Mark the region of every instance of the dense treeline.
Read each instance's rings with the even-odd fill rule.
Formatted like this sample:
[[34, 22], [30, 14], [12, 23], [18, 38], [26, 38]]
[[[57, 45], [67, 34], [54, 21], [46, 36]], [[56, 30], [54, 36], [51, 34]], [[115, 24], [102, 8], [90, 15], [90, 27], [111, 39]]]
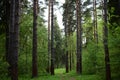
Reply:
[[[120, 76], [120, 59], [119, 61], [120, 55], [120, 49], [119, 51], [120, 45], [120, 17], [120, 0], [108, 0], [110, 1], [104, 0], [65, 0], [65, 3], [59, 8], [63, 8], [63, 21], [64, 29], [60, 29], [57, 19], [60, 19], [54, 13], [55, 9], [54, 5], [58, 6], [60, 1], [49, 0], [41, 1], [35, 0], [31, 1], [25, 0], [11, 0], [7, 1], [5, 0], [1, 0], [0, 3], [0, 60], [0, 79], [5, 80], [9, 79], [14, 80], [18, 80], [20, 76], [28, 76], [33, 78], [42, 75], [55, 75], [55, 68], [65, 68], [67, 73], [72, 71], [76, 71], [76, 74], [83, 75], [97, 75], [103, 80], [119, 80]], [[46, 25], [46, 21], [44, 18], [45, 9], [48, 8], [48, 28]]]

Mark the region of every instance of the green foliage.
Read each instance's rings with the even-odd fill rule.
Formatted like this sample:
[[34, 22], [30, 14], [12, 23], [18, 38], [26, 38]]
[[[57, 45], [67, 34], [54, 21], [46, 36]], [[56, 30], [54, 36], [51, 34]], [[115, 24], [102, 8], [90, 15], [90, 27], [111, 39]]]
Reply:
[[[32, 69], [31, 70], [32, 66], [32, 35], [33, 37], [32, 33], [33, 27], [32, 28], [33, 24], [33, 17], [32, 13], [28, 13], [26, 14], [22, 14], [21, 18], [20, 31], [20, 44], [19, 49], [20, 47], [19, 54], [19, 64], [18, 62], [19, 68], [19, 74], [30, 74]], [[43, 17], [42, 19], [39, 15], [38, 20], [38, 25], [37, 30], [38, 28], [37, 32], [38, 36], [37, 35], [38, 39], [38, 46], [37, 44], [38, 48], [38, 72], [41, 74], [47, 73], [46, 72], [45, 68], [46, 69], [48, 59], [46, 58], [48, 57], [47, 50], [47, 29], [46, 29], [44, 24], [42, 23], [44, 22]]]
[[47, 48], [48, 42], [47, 38], [46, 34], [47, 36], [47, 31], [45, 27], [43, 26], [41, 26], [37, 29], [39, 30], [38, 33], [39, 34], [38, 39], [38, 67], [40, 74], [45, 73], [46, 72], [46, 68], [48, 59], [48, 46]]
[[115, 33], [111, 33], [111, 32], [110, 30], [109, 43], [110, 44], [109, 47], [110, 51], [111, 65], [111, 69], [112, 73], [111, 71], [112, 75], [113, 80], [115, 80], [119, 79], [120, 74], [119, 69], [120, 71], [120, 53], [119, 55], [120, 51], [120, 44], [119, 46], [120, 42], [120, 28], [118, 25], [117, 28], [114, 29]]
[[97, 66], [96, 62], [96, 58], [98, 57], [96, 57], [98, 50], [98, 49], [97, 45], [93, 42], [92, 42], [88, 44], [86, 49], [87, 53], [86, 57], [85, 55], [86, 59], [86, 65], [90, 67], [87, 67], [86, 69], [87, 73], [91, 74], [95, 74], [96, 70], [96, 64]]
[[5, 48], [5, 37], [4, 36], [6, 35], [3, 34], [1, 35], [0, 36], [0, 79], [2, 76], [6, 76], [8, 71], [7, 70], [9, 65], [8, 64], [6, 61], [5, 51], [6, 53]]
[[0, 78], [4, 77], [2, 76], [7, 76], [8, 74], [7, 75], [8, 71], [7, 72], [9, 64], [4, 60], [1, 58], [0, 59], [0, 64], [1, 62], [0, 67]]
[[120, 72], [120, 53], [119, 55], [120, 51], [120, 44], [119, 46], [120, 42], [120, 22], [119, 24], [120, 20], [120, 16], [119, 11], [120, 13], [119, 7], [118, 7], [120, 3], [119, 0], [115, 0], [117, 1], [113, 3], [112, 0], [108, 2], [109, 6], [108, 8], [109, 12], [109, 17], [110, 15], [109, 22], [110, 22], [109, 25], [109, 44], [110, 56], [111, 60], [110, 58], [111, 62], [110, 60], [111, 67], [112, 79], [115, 80], [119, 80], [120, 74], [119, 70]]
[[65, 73], [65, 69], [59, 68], [61, 69], [56, 69], [55, 71], [56, 75], [53, 76], [49, 75], [41, 75], [38, 77], [33, 79], [29, 77], [31, 76], [25, 76], [27, 77], [23, 76], [20, 76], [19, 80], [103, 80], [101, 79], [100, 78], [98, 75], [84, 75], [80, 76], [82, 75], [77, 75], [75, 71], [71, 71], [70, 73]]
[[61, 34], [61, 30], [60, 29], [56, 18], [55, 19], [54, 33], [54, 44], [55, 58], [55, 67], [59, 68], [57, 67], [63, 67], [64, 65], [64, 59], [65, 61], [64, 52], [63, 43], [63, 39]]
[[72, 69], [75, 70], [76, 68], [76, 32], [74, 32], [70, 37], [70, 44], [69, 42], [70, 46], [70, 50], [72, 53]]
[[[75, 73], [77, 72], [73, 71], [69, 72], [71, 73], [65, 73], [65, 69], [63, 68], [58, 68], [60, 69], [55, 69], [56, 76], [55, 74], [54, 76], [48, 75], [40, 75], [36, 78], [32, 79], [34, 78], [31, 78], [31, 76], [26, 74], [27, 75], [22, 76], [24, 75], [20, 75], [19, 77], [19, 80], [104, 80], [102, 79], [101, 79], [99, 75], [79, 75]], [[9, 80], [9, 78], [5, 77], [3, 77], [2, 80]]]
[[[60, 68], [55, 70], [55, 76], [51, 76], [45, 72], [48, 64], [47, 65], [48, 59], [48, 40], [47, 31], [43, 17], [45, 7], [41, 8], [41, 12], [38, 16], [38, 28], [37, 32], [38, 36], [38, 57], [38, 69], [39, 75], [37, 78], [33, 79], [31, 78], [32, 58], [32, 42], [33, 18], [33, 14], [32, 7], [31, 3], [26, 0], [24, 0], [22, 8], [22, 13], [20, 19], [20, 24], [19, 53], [19, 59], [18, 63], [19, 73], [19, 80], [104, 80], [105, 78], [105, 61], [104, 57], [105, 57], [104, 53], [103, 40], [103, 30], [102, 32], [103, 24], [105, 22], [102, 21], [101, 16], [98, 19], [98, 38], [99, 42], [97, 45], [93, 39], [93, 23], [91, 15], [92, 7], [85, 7], [90, 5], [92, 5], [91, 4], [90, 0], [83, 1], [83, 16], [82, 14], [83, 20], [83, 33], [84, 33], [87, 40], [87, 42], [83, 48], [82, 62], [83, 66], [83, 74], [81, 75], [77, 75], [75, 71], [75, 70], [70, 72], [70, 73], [65, 74], [65, 69]], [[69, 46], [66, 48], [64, 44], [65, 42], [65, 38], [61, 33], [58, 23], [55, 17], [54, 32], [54, 38], [55, 46], [54, 44], [55, 56], [55, 67], [64, 67], [65, 61], [65, 53], [63, 53], [67, 50], [72, 53], [72, 65], [73, 69], [76, 69], [76, 35], [75, 28], [76, 30], [75, 5], [75, 0], [68, 0], [63, 6], [64, 11], [63, 14], [63, 21], [64, 25], [65, 23], [68, 24], [69, 30], [71, 33], [67, 40]], [[119, 80], [120, 74], [120, 27], [119, 22], [120, 22], [119, 18], [119, 14], [117, 5], [111, 6], [109, 11], [110, 13], [110, 19], [111, 17], [109, 28], [109, 43], [110, 57], [110, 61], [112, 77], [113, 80]], [[9, 80], [8, 73], [8, 63], [6, 62], [5, 55], [5, 27], [6, 23], [5, 8], [7, 6], [3, 6], [4, 4], [3, 5], [4, 0], [0, 1], [0, 11], [1, 9], [0, 16], [0, 79], [5, 80]], [[67, 23], [66, 22], [66, 17], [67, 19]]]
[[87, 45], [87, 47], [83, 48], [83, 74], [96, 74], [100, 76], [100, 78], [104, 80], [105, 78], [105, 66], [104, 63], [105, 65], [104, 60], [104, 50], [102, 42], [100, 42], [97, 44], [96, 44], [93, 42], [89, 42]]

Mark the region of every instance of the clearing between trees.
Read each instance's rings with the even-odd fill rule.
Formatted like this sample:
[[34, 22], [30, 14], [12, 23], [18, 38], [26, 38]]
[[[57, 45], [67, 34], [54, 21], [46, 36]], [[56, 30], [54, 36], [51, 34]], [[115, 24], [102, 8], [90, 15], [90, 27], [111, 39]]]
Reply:
[[103, 80], [99, 78], [101, 77], [98, 75], [83, 75], [85, 74], [81, 75], [76, 74], [76, 72], [74, 71], [68, 72], [70, 73], [65, 73], [65, 69], [63, 68], [58, 68], [60, 69], [55, 69], [55, 75], [52, 76], [48, 74], [49, 75], [40, 75], [36, 78], [32, 78], [34, 79], [30, 78], [30, 75], [25, 77], [24, 75], [24, 77], [22, 76], [18, 79], [20, 80]]

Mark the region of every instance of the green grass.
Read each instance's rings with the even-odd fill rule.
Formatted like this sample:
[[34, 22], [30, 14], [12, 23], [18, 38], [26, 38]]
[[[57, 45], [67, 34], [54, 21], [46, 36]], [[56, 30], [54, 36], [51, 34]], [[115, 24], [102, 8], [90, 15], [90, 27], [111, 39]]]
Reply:
[[[19, 75], [19, 80], [101, 80], [99, 76], [97, 75], [79, 75], [75, 73], [77, 72], [73, 71], [69, 72], [70, 73], [65, 73], [65, 69], [61, 68], [60, 69], [56, 69], [55, 71], [55, 75], [51, 76], [50, 74], [46, 75], [40, 75], [36, 78], [31, 78], [30, 74], [29, 76], [24, 75], [20, 76]], [[4, 80], [9, 80], [7, 79], [1, 79]]]
[[[54, 76], [48, 75], [44, 75], [40, 76], [37, 78], [31, 79], [29, 78], [28, 80], [101, 80], [98, 75], [79, 75], [75, 73], [77, 72], [73, 71], [69, 72], [70, 73], [65, 73], [65, 69], [59, 68], [61, 69], [56, 69], [55, 71], [55, 75]], [[27, 80], [27, 79], [20, 78], [22, 79], [20, 80]]]

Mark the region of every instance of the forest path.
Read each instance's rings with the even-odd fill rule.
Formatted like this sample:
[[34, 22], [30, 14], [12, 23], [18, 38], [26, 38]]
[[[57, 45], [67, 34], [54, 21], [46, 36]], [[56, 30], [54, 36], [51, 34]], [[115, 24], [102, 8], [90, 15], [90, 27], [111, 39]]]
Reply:
[[[30, 76], [26, 76], [24, 75], [23, 77], [23, 74], [20, 78], [19, 76], [19, 80], [104, 80], [99, 78], [101, 77], [98, 75], [88, 75], [84, 74], [80, 75], [76, 74], [76, 71], [75, 70], [71, 71], [68, 73], [65, 72], [65, 68], [58, 68], [60, 69], [55, 69], [55, 75], [49, 75], [51, 74], [47, 75], [40, 75], [36, 78], [31, 78]], [[6, 78], [5, 80], [7, 80]]]
[[61, 68], [62, 69], [56, 69], [55, 72], [56, 75], [60, 76], [60, 80], [76, 80], [74, 76], [70, 75], [69, 73], [65, 73], [65, 69]]
[[72, 77], [65, 75], [61, 75], [61, 80], [77, 80], [75, 78], [71, 76]]
[[57, 78], [56, 80], [103, 80], [97, 75], [80, 75], [76, 74], [76, 71], [75, 70], [71, 71], [68, 72], [70, 73], [66, 73], [64, 68], [60, 68], [62, 69], [55, 69], [55, 76], [59, 77], [59, 79]]

